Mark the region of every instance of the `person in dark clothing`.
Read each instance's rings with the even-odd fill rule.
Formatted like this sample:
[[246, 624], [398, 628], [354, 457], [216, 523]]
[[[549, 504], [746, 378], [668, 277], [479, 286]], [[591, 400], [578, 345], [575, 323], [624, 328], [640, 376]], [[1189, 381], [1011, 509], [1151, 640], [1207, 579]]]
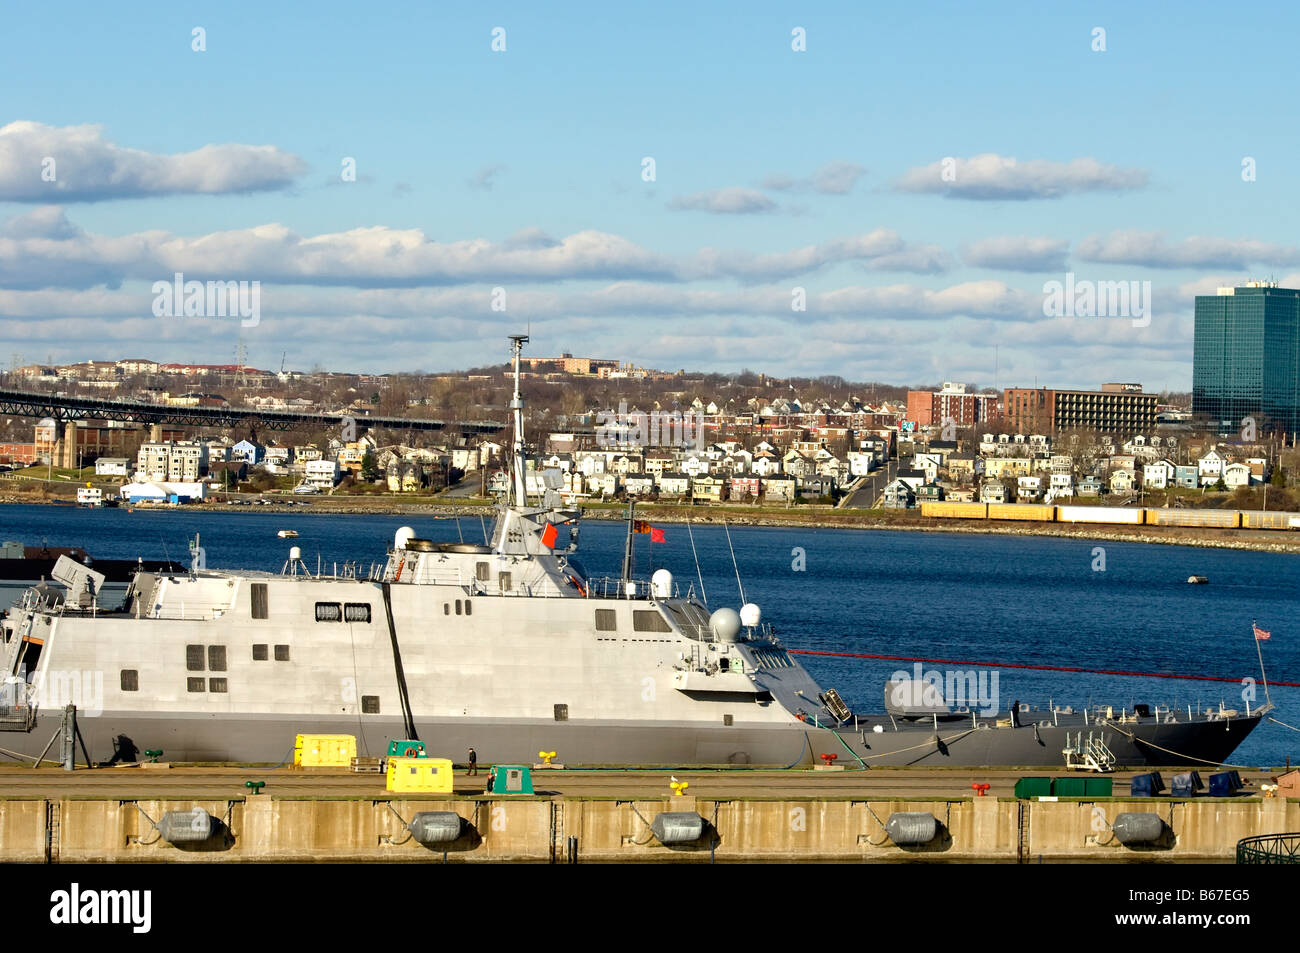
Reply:
[[477, 757], [475, 749], [471, 748], [468, 749], [468, 775], [473, 776], [477, 775]]
[[1020, 702], [1017, 700], [1013, 702], [1011, 710], [1011, 719], [1013, 727], [1020, 727], [1020, 722], [1019, 718], [1020, 714]]

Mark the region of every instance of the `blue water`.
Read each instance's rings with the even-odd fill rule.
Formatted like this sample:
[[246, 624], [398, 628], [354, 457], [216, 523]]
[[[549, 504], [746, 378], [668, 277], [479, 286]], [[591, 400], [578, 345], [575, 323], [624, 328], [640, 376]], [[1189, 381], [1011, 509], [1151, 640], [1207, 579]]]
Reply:
[[[1270, 680], [1300, 682], [1300, 556], [1058, 538], [877, 531], [736, 527], [730, 531], [746, 599], [757, 603], [789, 648], [962, 660], [1259, 679], [1259, 664], [1250, 626], [1253, 618], [1274, 637], [1261, 645]], [[381, 561], [397, 527], [411, 524], [422, 538], [482, 542], [480, 520], [295, 513], [92, 510], [44, 506], [0, 506], [0, 538], [57, 546], [80, 545], [96, 557], [188, 559], [187, 541], [198, 532], [210, 567], [280, 570], [291, 544], [300, 546], [307, 564]], [[1003, 709], [1016, 699], [1032, 704], [1149, 703], [1244, 706], [1240, 684], [1000, 669], [998, 687]], [[823, 686], [834, 687], [858, 710], [880, 710], [884, 680], [912, 663], [805, 656], [803, 662]], [[711, 608], [741, 604], [726, 537], [718, 526], [696, 525], [693, 535]], [[638, 574], [666, 565], [682, 586], [698, 580], [686, 526], [666, 524], [667, 543], [650, 546], [649, 536], [638, 536]], [[623, 524], [589, 521], [581, 529], [581, 559], [590, 575], [618, 575], [624, 538]], [[1280, 764], [1287, 755], [1300, 762], [1300, 734], [1266, 722], [1239, 748], [1233, 760], [1245, 764]], [[1278, 719], [1300, 727], [1300, 688], [1272, 688]], [[1193, 573], [1211, 579], [1206, 587], [1185, 584]], [[277, 529], [297, 529], [299, 539], [279, 540]], [[1098, 546], [1104, 547], [1104, 571], [1096, 571]], [[805, 569], [794, 569], [801, 548]]]

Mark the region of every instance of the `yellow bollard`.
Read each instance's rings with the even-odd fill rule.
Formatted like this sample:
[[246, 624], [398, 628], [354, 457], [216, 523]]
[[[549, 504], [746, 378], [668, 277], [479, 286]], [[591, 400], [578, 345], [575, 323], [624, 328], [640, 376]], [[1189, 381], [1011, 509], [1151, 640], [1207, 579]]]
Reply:
[[548, 752], [546, 751], [539, 751], [538, 756], [543, 762], [544, 766], [549, 766], [554, 758], [557, 756], [557, 752], [553, 751]]
[[689, 782], [675, 780], [670, 782], [670, 787], [674, 792], [674, 796], [683, 796], [685, 791], [689, 786]]

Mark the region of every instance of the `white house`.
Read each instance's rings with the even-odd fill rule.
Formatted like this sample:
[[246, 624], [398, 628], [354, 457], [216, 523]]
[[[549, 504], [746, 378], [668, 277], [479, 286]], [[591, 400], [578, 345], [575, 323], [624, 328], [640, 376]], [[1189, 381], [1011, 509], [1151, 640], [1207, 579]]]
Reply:
[[1169, 460], [1161, 460], [1154, 463], [1143, 465], [1143, 486], [1147, 489], [1165, 489], [1174, 483], [1176, 468]]
[[304, 469], [304, 482], [311, 486], [324, 489], [331, 488], [338, 482], [340, 470], [336, 460], [323, 460], [307, 460]]
[[1230, 489], [1249, 485], [1251, 481], [1251, 471], [1249, 466], [1243, 463], [1227, 464], [1223, 469], [1222, 478], [1226, 486]]
[[128, 458], [100, 457], [95, 461], [95, 475], [120, 476], [126, 476], [128, 472]]
[[1197, 460], [1200, 482], [1202, 486], [1211, 485], [1217, 482], [1223, 474], [1223, 469], [1227, 462], [1225, 457], [1212, 449]]

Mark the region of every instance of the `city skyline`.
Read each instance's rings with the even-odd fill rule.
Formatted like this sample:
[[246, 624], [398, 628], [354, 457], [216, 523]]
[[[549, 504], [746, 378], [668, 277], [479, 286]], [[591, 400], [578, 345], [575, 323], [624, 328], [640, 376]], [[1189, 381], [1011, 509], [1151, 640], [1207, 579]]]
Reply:
[[[337, 30], [349, 8], [329, 3], [311, 18], [238, 4], [213, 14], [198, 7], [109, 11], [74, 3], [67, 29], [53, 35], [33, 10], [14, 10], [0, 46], [17, 75], [49, 78], [10, 92], [0, 113], [0, 345], [10, 354], [63, 363], [142, 352], [162, 361], [232, 363], [241, 336], [253, 366], [334, 366], [372, 373], [498, 365], [503, 333], [527, 329], [538, 353], [623, 354], [651, 367], [916, 384], [957, 379], [988, 387], [1096, 388], [1109, 379], [1142, 381], [1149, 392], [1191, 390], [1194, 296], [1263, 276], [1300, 286], [1300, 251], [1277, 212], [1294, 196], [1294, 131], [1272, 119], [1266, 91], [1285, 83], [1287, 9], [1270, 15], [1271, 31], [1101, 5], [1080, 14], [1009, 5], [977, 12], [939, 3], [921, 13], [832, 7], [813, 16], [764, 6], [740, 21], [668, 5], [651, 17], [623, 13], [552, 18], [521, 6], [369, 18]], [[258, 318], [156, 316], [156, 284], [183, 280], [258, 283]], [[1147, 325], [1127, 316], [1047, 317], [1047, 285], [1146, 282]], [[1238, 30], [1257, 53], [1224, 63], [1217, 51]], [[57, 51], [67, 68], [51, 76], [46, 65]]]

